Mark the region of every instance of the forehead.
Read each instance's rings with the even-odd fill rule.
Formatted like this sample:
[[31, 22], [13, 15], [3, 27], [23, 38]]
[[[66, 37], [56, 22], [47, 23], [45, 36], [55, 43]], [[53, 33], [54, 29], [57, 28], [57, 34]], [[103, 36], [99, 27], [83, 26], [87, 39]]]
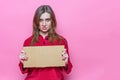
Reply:
[[52, 16], [48, 13], [47, 12], [43, 13], [40, 17], [40, 19], [52, 18], [50, 17]]

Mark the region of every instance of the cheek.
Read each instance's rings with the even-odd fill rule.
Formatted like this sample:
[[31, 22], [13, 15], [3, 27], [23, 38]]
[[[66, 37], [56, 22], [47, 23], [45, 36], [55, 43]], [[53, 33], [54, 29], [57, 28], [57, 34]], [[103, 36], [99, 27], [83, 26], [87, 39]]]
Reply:
[[41, 29], [41, 24], [39, 22], [39, 29]]
[[51, 28], [52, 24], [51, 22], [49, 23], [48, 23], [47, 27]]
[[39, 23], [39, 26], [42, 26], [42, 23]]

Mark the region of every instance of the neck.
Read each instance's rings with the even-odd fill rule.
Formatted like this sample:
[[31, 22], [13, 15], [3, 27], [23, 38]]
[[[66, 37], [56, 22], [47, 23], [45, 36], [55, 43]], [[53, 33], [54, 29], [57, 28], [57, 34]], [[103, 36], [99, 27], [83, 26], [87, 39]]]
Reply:
[[39, 32], [39, 33], [44, 39], [47, 35], [48, 37], [48, 32], [44, 33], [43, 32]]

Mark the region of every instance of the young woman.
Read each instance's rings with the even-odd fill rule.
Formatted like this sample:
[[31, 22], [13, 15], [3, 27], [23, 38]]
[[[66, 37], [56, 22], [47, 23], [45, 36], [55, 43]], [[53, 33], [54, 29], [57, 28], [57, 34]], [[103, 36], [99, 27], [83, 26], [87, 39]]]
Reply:
[[28, 56], [26, 56], [24, 51], [21, 52], [20, 57], [20, 61], [19, 65], [20, 69], [23, 74], [26, 73], [27, 73], [27, 75], [25, 79], [26, 80], [64, 80], [63, 73], [63, 72], [67, 73], [67, 74], [71, 72], [72, 66], [71, 62], [70, 61], [68, 50], [68, 47], [66, 39], [61, 36], [58, 34], [57, 34], [55, 30], [56, 26], [56, 20], [55, 15], [52, 9], [49, 5], [43, 5], [39, 7], [38, 7], [35, 13], [33, 21], [33, 32], [32, 36], [31, 36], [24, 41], [24, 45], [22, 46], [41, 46], [58, 45], [64, 45], [65, 49], [66, 49], [61, 56], [62, 56], [63, 60], [65, 61], [66, 65], [65, 67], [55, 67], [39, 68], [23, 68], [23, 61], [28, 60], [26, 59], [30, 59], [26, 57]]

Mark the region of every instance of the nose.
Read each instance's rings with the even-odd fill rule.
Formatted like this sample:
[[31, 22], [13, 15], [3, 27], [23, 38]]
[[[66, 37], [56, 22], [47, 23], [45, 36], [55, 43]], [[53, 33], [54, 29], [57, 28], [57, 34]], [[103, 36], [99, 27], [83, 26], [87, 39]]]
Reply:
[[46, 21], [43, 21], [43, 25], [45, 26], [46, 25]]

